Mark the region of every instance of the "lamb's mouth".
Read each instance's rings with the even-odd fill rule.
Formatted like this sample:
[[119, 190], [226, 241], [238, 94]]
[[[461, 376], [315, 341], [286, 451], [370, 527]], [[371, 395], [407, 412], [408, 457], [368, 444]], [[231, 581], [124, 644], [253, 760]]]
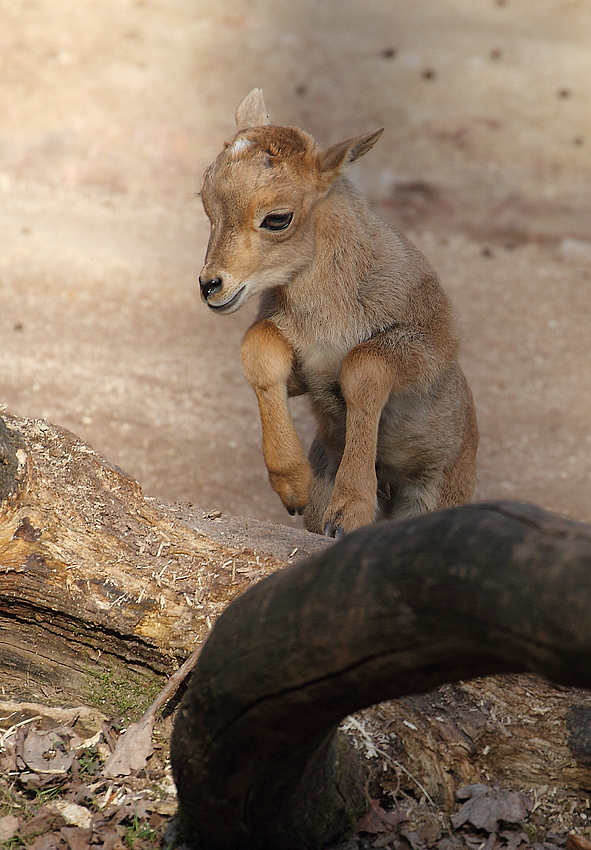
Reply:
[[209, 308], [215, 311], [222, 312], [226, 312], [234, 308], [244, 291], [246, 285], [244, 285], [238, 289], [230, 299], [225, 302], [221, 304], [213, 304], [208, 301], [207, 303]]

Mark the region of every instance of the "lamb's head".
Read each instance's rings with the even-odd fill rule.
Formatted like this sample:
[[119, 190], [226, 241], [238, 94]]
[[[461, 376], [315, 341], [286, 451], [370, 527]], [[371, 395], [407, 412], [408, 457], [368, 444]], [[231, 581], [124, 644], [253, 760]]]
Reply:
[[211, 224], [211, 233], [200, 281], [203, 298], [212, 309], [225, 314], [236, 310], [252, 295], [269, 288], [286, 284], [313, 262], [315, 251], [315, 207], [327, 194], [345, 164], [356, 159], [372, 147], [382, 131], [346, 141], [322, 150], [308, 133], [294, 127], [269, 125], [261, 91], [255, 89], [239, 106], [236, 113], [238, 132], [206, 171], [201, 194], [204, 207]]

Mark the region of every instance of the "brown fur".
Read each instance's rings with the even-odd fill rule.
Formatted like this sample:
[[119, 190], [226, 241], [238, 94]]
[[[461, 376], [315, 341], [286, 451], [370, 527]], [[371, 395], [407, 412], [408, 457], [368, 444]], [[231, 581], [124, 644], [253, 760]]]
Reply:
[[[458, 342], [449, 302], [428, 262], [412, 244], [377, 218], [342, 173], [344, 166], [370, 150], [382, 131], [319, 149], [312, 137], [297, 128], [269, 126], [261, 91], [254, 89], [237, 109], [238, 133], [205, 174], [202, 198], [213, 228], [201, 277], [204, 298], [212, 309], [231, 313], [253, 294], [261, 294], [259, 318], [245, 335], [242, 352], [245, 374], [257, 394], [263, 431], [263, 452], [272, 485], [290, 512], [303, 511], [307, 529], [337, 535], [384, 516], [403, 518], [468, 501], [472, 494], [478, 436], [472, 397], [457, 360]], [[307, 461], [290, 415], [287, 396], [308, 393], [319, 428]], [[263, 225], [268, 215], [288, 213], [294, 214], [288, 228], [273, 232]]]

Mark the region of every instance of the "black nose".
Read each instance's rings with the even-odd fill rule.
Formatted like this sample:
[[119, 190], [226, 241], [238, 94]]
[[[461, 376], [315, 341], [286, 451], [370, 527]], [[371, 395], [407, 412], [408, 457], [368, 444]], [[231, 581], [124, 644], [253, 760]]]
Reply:
[[206, 298], [213, 293], [219, 290], [222, 286], [222, 279], [218, 277], [215, 277], [205, 281], [199, 276], [199, 282], [201, 291], [204, 298]]

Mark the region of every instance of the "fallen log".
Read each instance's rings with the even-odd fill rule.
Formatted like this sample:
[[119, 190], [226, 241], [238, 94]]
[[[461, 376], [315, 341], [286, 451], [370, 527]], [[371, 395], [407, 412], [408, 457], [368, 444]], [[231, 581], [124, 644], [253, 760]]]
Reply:
[[145, 496], [138, 484], [69, 432], [40, 420], [17, 419], [6, 414], [0, 418], [0, 682], [3, 696], [76, 705], [81, 701], [113, 715], [137, 716], [204, 636], [224, 606], [259, 578], [287, 564], [291, 553], [311, 551], [325, 541], [307, 533], [250, 522], [250, 534], [245, 521], [225, 522], [219, 513], [209, 518], [200, 511], [165, 505]]
[[[591, 678], [591, 528], [526, 505], [497, 503], [462, 507], [400, 523], [385, 523], [359, 530], [327, 550], [267, 578], [245, 592], [224, 611], [207, 640], [178, 713], [173, 735], [171, 757], [182, 811], [192, 830], [192, 839], [201, 850], [321, 847], [349, 829], [364, 806], [362, 774], [335, 731], [340, 720], [350, 713], [382, 700], [423, 693], [446, 683], [492, 674], [531, 671], [566, 686], [589, 687]], [[585, 738], [584, 722], [578, 732]]]

